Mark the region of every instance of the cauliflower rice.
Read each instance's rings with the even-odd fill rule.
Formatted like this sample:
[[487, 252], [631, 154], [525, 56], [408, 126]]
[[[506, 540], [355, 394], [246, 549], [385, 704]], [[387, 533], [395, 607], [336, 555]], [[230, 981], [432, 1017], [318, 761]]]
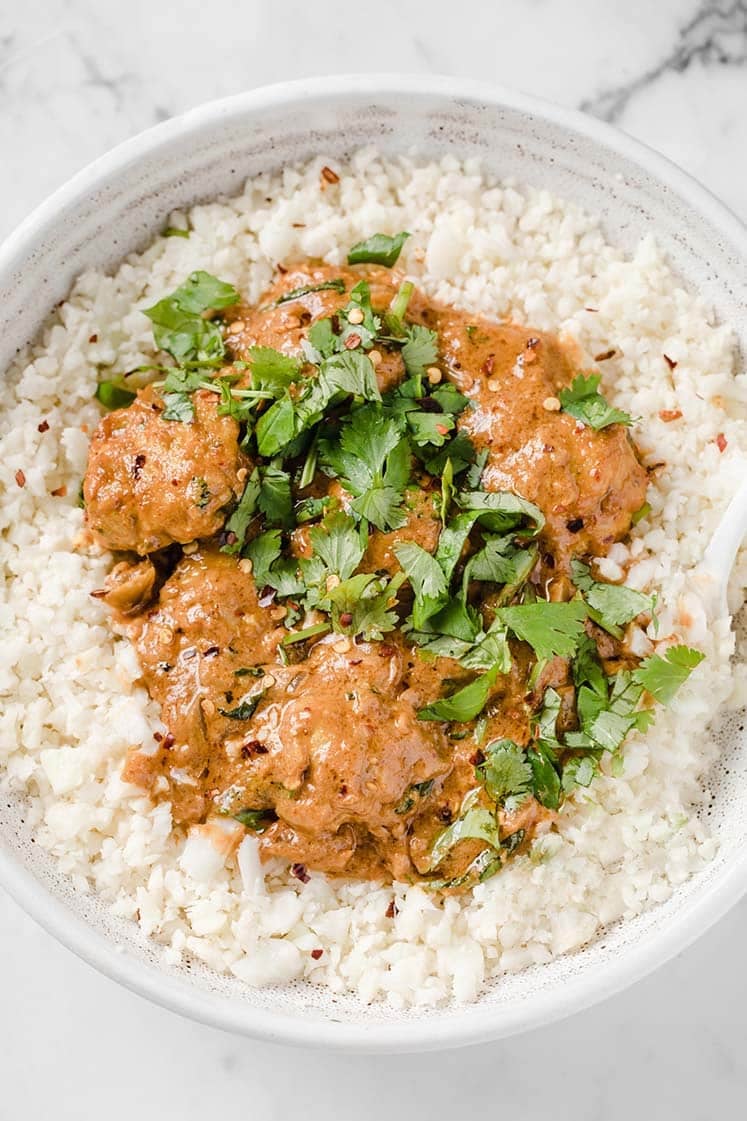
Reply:
[[[630, 261], [606, 242], [594, 219], [548, 193], [500, 183], [472, 161], [419, 164], [405, 158], [385, 163], [367, 149], [346, 165], [327, 160], [341, 178], [336, 185], [319, 176], [324, 160], [251, 180], [240, 196], [169, 216], [168, 226], [191, 226], [190, 238], [159, 237], [144, 253], [128, 257], [113, 277], [87, 272], [8, 374], [0, 430], [0, 515], [3, 568], [0, 757], [6, 789], [28, 796], [27, 822], [80, 892], [96, 892], [115, 915], [136, 921], [172, 964], [194, 957], [253, 986], [306, 979], [369, 1001], [386, 999], [395, 1007], [473, 1000], [488, 980], [578, 948], [603, 926], [656, 906], [709, 861], [716, 852], [702, 813], [707, 796], [701, 781], [718, 752], [706, 726], [734, 690], [730, 618], [710, 620], [689, 578], [730, 499], [747, 472], [746, 377], [736, 370], [733, 338], [696, 296], [680, 287], [652, 239], [644, 239]], [[206, 269], [256, 301], [280, 262], [314, 255], [339, 265], [351, 245], [374, 232], [412, 232], [399, 263], [430, 297], [574, 338], [591, 368], [599, 355], [605, 395], [639, 420], [632, 431], [647, 466], [664, 464], [651, 475], [650, 508], [628, 544], [615, 544], [600, 571], [659, 597], [659, 630], [635, 635], [640, 655], [673, 638], [704, 650], [706, 659], [650, 731], [626, 742], [623, 775], [604, 773], [565, 805], [557, 830], [468, 896], [441, 899], [416, 886], [333, 882], [316, 873], [303, 885], [280, 863], [260, 866], [255, 840], [235, 824], [193, 827], [188, 836], [172, 833], [169, 804], [155, 805], [119, 776], [128, 747], [149, 744], [160, 725], [157, 707], [138, 683], [136, 652], [108, 629], [105, 606], [90, 596], [112, 564], [111, 554], [80, 546], [83, 512], [76, 503], [90, 435], [101, 414], [92, 396], [102, 370], [128, 370], [152, 360], [151, 324], [139, 311], [172, 290], [194, 269]], [[744, 553], [731, 587], [737, 606], [747, 579]]]

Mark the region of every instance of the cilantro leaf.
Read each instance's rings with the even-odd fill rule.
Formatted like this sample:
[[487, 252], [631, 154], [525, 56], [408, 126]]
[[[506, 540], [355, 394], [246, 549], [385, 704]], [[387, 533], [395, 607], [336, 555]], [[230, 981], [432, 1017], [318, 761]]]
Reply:
[[247, 479], [244, 490], [237, 506], [225, 525], [225, 531], [233, 535], [235, 540], [222, 546], [221, 551], [232, 554], [240, 552], [249, 524], [256, 513], [260, 491], [259, 469], [255, 468]]
[[570, 793], [576, 786], [588, 787], [598, 771], [598, 762], [594, 756], [586, 755], [581, 757], [575, 756], [570, 758], [563, 764], [561, 782], [562, 789], [565, 794]]
[[163, 393], [163, 399], [165, 407], [162, 416], [164, 420], [186, 423], [193, 423], [195, 415], [193, 403], [189, 395], [182, 392]]
[[289, 473], [283, 470], [279, 461], [273, 461], [267, 466], [260, 469], [261, 483], [258, 500], [258, 505], [266, 520], [269, 525], [276, 525], [286, 529], [293, 527], [294, 523], [290, 477]]
[[183, 367], [173, 367], [169, 371], [163, 383], [163, 393], [192, 393], [200, 386], [205, 379], [204, 373], [199, 369], [187, 369]]
[[508, 673], [511, 668], [511, 654], [507, 636], [507, 630], [496, 619], [485, 635], [459, 657], [460, 664], [469, 669], [488, 669], [497, 666], [500, 673]]
[[533, 783], [532, 770], [524, 750], [511, 740], [506, 738], [490, 742], [482, 749], [486, 760], [477, 767], [477, 773], [491, 799], [513, 813], [527, 798], [532, 793]]
[[154, 340], [159, 348], [168, 352], [179, 362], [190, 359], [205, 360], [223, 358], [224, 347], [222, 334], [217, 324], [203, 317], [203, 313], [209, 310], [219, 310], [236, 304], [240, 298], [239, 293], [231, 286], [203, 271], [192, 272], [184, 283], [172, 293], [143, 312], [153, 323]]
[[105, 380], [98, 383], [94, 396], [106, 409], [113, 410], [129, 406], [136, 397], [136, 393], [132, 392], [113, 380]]
[[424, 326], [416, 324], [407, 327], [407, 337], [401, 351], [407, 372], [411, 377], [422, 376], [425, 372], [426, 368], [434, 364], [438, 355], [438, 345], [436, 332]]
[[561, 783], [552, 754], [545, 743], [539, 741], [529, 749], [527, 756], [532, 772], [534, 794], [538, 801], [546, 807], [554, 810], [559, 808], [561, 797]]
[[300, 377], [301, 363], [298, 359], [284, 354], [272, 348], [256, 346], [249, 349], [248, 353], [251, 367], [251, 384], [254, 389], [272, 392], [275, 397], [281, 396], [286, 389]]
[[472, 511], [483, 527], [491, 532], [498, 533], [505, 533], [510, 530], [519, 530], [524, 519], [529, 519], [530, 526], [521, 530], [523, 535], [535, 536], [544, 528], [545, 520], [540, 508], [515, 493], [498, 491], [492, 492], [472, 491], [459, 493], [455, 498], [463, 511]]
[[462, 804], [459, 817], [438, 836], [431, 850], [430, 868], [435, 869], [440, 865], [453, 847], [461, 841], [467, 839], [483, 840], [495, 850], [499, 850], [501, 845], [499, 827], [494, 814], [487, 809], [475, 804], [480, 791], [476, 790], [467, 795]]
[[258, 451], [262, 456], [273, 456], [286, 449], [298, 433], [294, 403], [287, 391], [284, 395], [259, 417], [256, 427], [256, 435]]
[[272, 824], [277, 820], [277, 816], [273, 810], [267, 809], [251, 809], [247, 808], [240, 811], [233, 815], [234, 819], [247, 828], [257, 833], [262, 833]]
[[398, 617], [394, 609], [397, 591], [404, 578], [401, 573], [389, 580], [371, 573], [364, 573], [349, 578], [329, 591], [335, 629], [347, 634], [356, 636], [362, 634], [366, 641], [382, 639], [384, 633], [398, 627]]
[[412, 615], [413, 625], [418, 630], [440, 607], [444, 606], [448, 598], [448, 585], [447, 580], [440, 566], [434, 557], [414, 542], [407, 541], [394, 545], [394, 552], [415, 593]]
[[598, 391], [601, 378], [597, 373], [587, 377], [580, 373], [573, 381], [571, 387], [562, 389], [557, 393], [564, 411], [597, 431], [615, 423], [626, 425], [632, 424], [632, 419], [629, 414], [611, 406]]
[[419, 720], [428, 720], [449, 721], [461, 723], [473, 720], [485, 706], [499, 673], [499, 667], [495, 666], [460, 690], [419, 710], [417, 715]]
[[627, 624], [640, 614], [653, 609], [653, 598], [628, 587], [598, 582], [593, 579], [589, 567], [574, 558], [571, 562], [571, 577], [576, 587], [583, 592], [587, 603], [599, 616], [598, 621], [606, 628]]
[[275, 301], [275, 306], [281, 305], [287, 302], [293, 301], [307, 295], [328, 290], [334, 290], [341, 294], [345, 293], [345, 281], [341, 278], [337, 278], [316, 284], [301, 286], [284, 294]]
[[539, 661], [548, 660], [554, 656], [571, 657], [575, 652], [584, 633], [584, 621], [587, 611], [582, 603], [575, 601], [568, 603], [554, 603], [539, 601], [533, 604], [499, 608], [497, 615], [517, 637], [531, 645]]
[[313, 527], [310, 532], [310, 537], [314, 555], [322, 561], [328, 572], [339, 577], [341, 581], [347, 580], [359, 565], [365, 550], [365, 540], [352, 518], [339, 511], [327, 518], [321, 525]]
[[371, 405], [356, 409], [342, 425], [338, 443], [322, 439], [319, 444], [320, 463], [326, 473], [340, 478], [344, 486], [354, 497], [352, 508], [362, 518], [366, 519], [382, 531], [399, 528], [406, 522], [407, 516], [402, 507], [403, 490], [409, 477], [409, 449], [396, 420], [384, 414], [379, 406]]
[[446, 443], [449, 433], [455, 428], [455, 422], [453, 416], [445, 413], [438, 413], [416, 410], [406, 412], [406, 420], [414, 443], [420, 447], [430, 445], [441, 447]]
[[513, 590], [526, 581], [534, 566], [537, 558], [537, 547], [520, 548], [514, 544], [512, 537], [502, 536], [491, 536], [486, 538], [483, 548], [472, 557], [470, 563], [470, 575], [472, 579], [506, 585], [509, 590]]
[[219, 713], [227, 718], [235, 720], [247, 720], [251, 718], [263, 696], [265, 691], [261, 691], [250, 695], [245, 696], [237, 706], [231, 709], [227, 710], [223, 708], [218, 709]]
[[396, 264], [406, 239], [411, 235], [404, 231], [392, 237], [378, 233], [353, 246], [348, 253], [347, 262], [350, 265], [369, 263], [379, 264], [391, 268]]
[[669, 704], [682, 684], [687, 680], [691, 673], [704, 659], [704, 653], [684, 645], [668, 647], [663, 657], [655, 654], [645, 659], [633, 674], [634, 681], [648, 691], [656, 700], [665, 705]]

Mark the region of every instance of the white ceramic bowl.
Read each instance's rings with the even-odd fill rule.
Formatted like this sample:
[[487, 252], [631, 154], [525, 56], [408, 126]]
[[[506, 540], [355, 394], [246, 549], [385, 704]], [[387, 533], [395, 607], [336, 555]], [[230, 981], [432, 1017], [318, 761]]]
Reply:
[[[171, 210], [238, 189], [245, 177], [323, 152], [337, 158], [366, 143], [392, 154], [412, 150], [431, 158], [449, 152], [479, 158], [503, 175], [545, 188], [602, 216], [608, 238], [630, 250], [645, 233], [654, 233], [687, 284], [697, 289], [738, 332], [746, 353], [745, 229], [718, 201], [666, 160], [621, 133], [595, 121], [512, 92], [450, 79], [366, 76], [302, 81], [262, 89], [207, 105], [140, 135], [91, 165], [34, 212], [0, 250], [0, 370], [35, 333], [55, 302], [65, 297], [75, 276], [84, 269], [113, 267], [127, 252], [144, 247]], [[473, 1006], [455, 1010], [400, 1013], [304, 987], [250, 991], [197, 965], [187, 970], [166, 969], [132, 925], [113, 920], [92, 898], [77, 898], [43, 852], [31, 844], [20, 803], [4, 804], [0, 826], [0, 880], [19, 903], [60, 941], [108, 975], [157, 1002], [212, 1025], [276, 1041], [382, 1051], [448, 1047], [504, 1036], [565, 1016], [627, 986], [684, 948], [735, 903], [747, 886], [747, 743], [736, 719], [723, 724], [724, 760], [711, 782], [715, 793], [710, 822], [721, 843], [718, 856], [706, 872], [687, 883], [663, 906], [631, 922], [618, 924], [583, 951], [504, 979]]]

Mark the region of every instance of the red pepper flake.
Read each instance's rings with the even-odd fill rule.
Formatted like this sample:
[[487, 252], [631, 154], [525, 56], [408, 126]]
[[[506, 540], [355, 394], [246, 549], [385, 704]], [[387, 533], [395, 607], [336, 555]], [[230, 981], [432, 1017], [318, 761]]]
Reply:
[[663, 357], [668, 366], [670, 370], [674, 370], [677, 366], [677, 362], [669, 357], [665, 352]]
[[678, 409], [674, 410], [660, 410], [658, 414], [661, 420], [668, 423], [678, 419], [682, 417], [682, 411]]
[[268, 754], [268, 749], [264, 744], [257, 740], [252, 740], [243, 745], [242, 745], [240, 753], [243, 758], [250, 758], [257, 755], [264, 755]]
[[26, 483], [26, 477], [24, 473], [20, 468], [15, 473], [15, 480], [17, 484], [20, 488], [24, 487]]
[[392, 899], [389, 904], [385, 913], [385, 917], [392, 919], [398, 914], [398, 909], [395, 904], [394, 899]]
[[317, 948], [311, 951], [311, 958], [318, 961], [322, 956], [324, 952], [322, 948]]
[[384, 643], [379, 643], [377, 652], [380, 657], [385, 657], [390, 658], [394, 656], [396, 652], [396, 648], [392, 645]]
[[324, 189], [324, 183], [333, 185], [339, 183], [340, 179], [339, 175], [326, 165], [321, 170], [321, 177], [323, 181], [322, 186]]
[[345, 348], [349, 350], [357, 349], [361, 342], [361, 337], [356, 334], [350, 334], [345, 338], [344, 343]]
[[51, 495], [55, 497], [65, 497], [67, 494], [67, 486], [63, 484], [63, 485], [51, 491]]
[[203, 657], [211, 657], [216, 655], [220, 652], [220, 648], [216, 645], [212, 645], [203, 651]]
[[495, 355], [492, 353], [488, 355], [488, 356], [482, 366], [482, 371], [486, 376], [490, 376], [493, 372], [495, 363]]
[[141, 470], [146, 462], [146, 455], [142, 453], [135, 456], [131, 469], [132, 476], [137, 480], [140, 476]]
[[595, 355], [594, 361], [598, 363], [608, 360], [615, 356], [616, 350], [613, 348], [609, 350], [604, 352], [603, 352], [596, 356]]
[[435, 427], [437, 432], [442, 435], [446, 435], [449, 431], [449, 429], [447, 426], [440, 424], [436, 424]]
[[728, 442], [726, 438], [723, 433], [719, 433], [715, 439], [715, 443], [722, 454], [725, 450]]
[[37, 427], [38, 433], [44, 433], [49, 430], [49, 423], [44, 419]]
[[584, 310], [591, 313], [597, 313], [599, 309], [592, 307], [585, 307]]
[[94, 333], [89, 336], [88, 342], [92, 344], [97, 342], [98, 341], [98, 337], [97, 333]]
[[535, 349], [539, 346], [540, 342], [539, 337], [533, 336], [526, 340], [526, 348], [531, 350]]
[[437, 816], [441, 822], [448, 825], [452, 822], [453, 816], [451, 808], [446, 804], [438, 809]]
[[269, 606], [274, 600], [276, 593], [276, 589], [267, 584], [262, 590], [258, 601], [258, 605], [263, 608]]
[[310, 878], [305, 865], [301, 863], [294, 863], [291, 867], [290, 871], [292, 876], [293, 876], [304, 884], [309, 882]]
[[350, 626], [353, 620], [353, 615], [349, 612], [344, 612], [340, 614], [340, 624], [345, 627]]
[[154, 733], [153, 737], [155, 741], [159, 743], [164, 739], [162, 733], [158, 732], [158, 731]]
[[174, 745], [175, 739], [174, 735], [169, 732], [163, 739], [162, 743], [163, 749], [170, 750]]

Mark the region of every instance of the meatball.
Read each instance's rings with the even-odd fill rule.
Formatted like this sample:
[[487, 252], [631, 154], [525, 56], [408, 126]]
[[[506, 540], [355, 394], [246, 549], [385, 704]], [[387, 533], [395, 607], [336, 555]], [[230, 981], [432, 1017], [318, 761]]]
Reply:
[[148, 554], [174, 543], [185, 543], [216, 534], [224, 523], [226, 514], [244, 490], [239, 471], [247, 463], [238, 446], [239, 427], [233, 418], [217, 415], [216, 395], [204, 389], [193, 394], [194, 416], [192, 423], [163, 420], [163, 400], [153, 388], [142, 390], [130, 406], [104, 416], [93, 436], [83, 490], [87, 522], [96, 540], [106, 548]]
[[494, 324], [476, 318], [469, 324], [463, 313], [444, 310], [435, 316], [444, 356], [454, 382], [478, 404], [478, 409], [464, 411], [458, 423], [479, 449], [488, 451], [482, 482], [488, 491], [512, 490], [539, 506], [547, 519], [543, 537], [547, 550], [562, 565], [573, 554], [603, 555], [630, 530], [632, 516], [645, 502], [647, 478], [625, 429], [618, 424], [596, 431], [557, 409], [556, 394], [578, 374], [561, 345], [552, 337], [511, 324]]

